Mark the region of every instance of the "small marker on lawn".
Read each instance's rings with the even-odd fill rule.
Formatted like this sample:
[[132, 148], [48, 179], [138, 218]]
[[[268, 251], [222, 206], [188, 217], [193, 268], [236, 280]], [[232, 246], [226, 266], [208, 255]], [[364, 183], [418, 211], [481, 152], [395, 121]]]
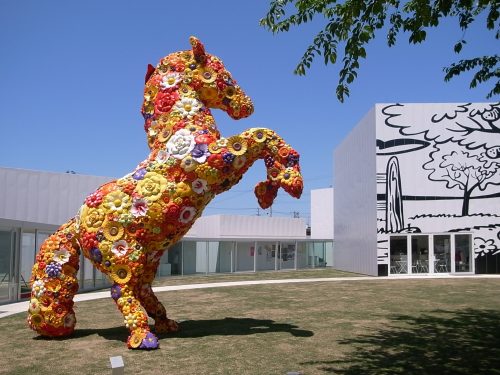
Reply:
[[111, 366], [112, 370], [112, 375], [124, 375], [124, 364], [122, 356], [117, 356], [113, 357], [110, 357]]

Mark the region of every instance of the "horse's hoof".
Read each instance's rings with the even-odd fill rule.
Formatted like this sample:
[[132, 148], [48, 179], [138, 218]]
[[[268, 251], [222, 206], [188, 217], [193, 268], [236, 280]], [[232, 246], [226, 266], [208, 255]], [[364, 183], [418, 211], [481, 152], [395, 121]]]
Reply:
[[156, 333], [163, 333], [161, 334], [172, 332], [176, 332], [179, 330], [179, 326], [177, 322], [173, 320], [169, 319], [165, 321], [157, 322], [155, 325], [155, 329]]
[[135, 349], [146, 350], [159, 349], [159, 343], [157, 337], [152, 333], [148, 331], [139, 331], [131, 334], [127, 341], [127, 345], [129, 349]]

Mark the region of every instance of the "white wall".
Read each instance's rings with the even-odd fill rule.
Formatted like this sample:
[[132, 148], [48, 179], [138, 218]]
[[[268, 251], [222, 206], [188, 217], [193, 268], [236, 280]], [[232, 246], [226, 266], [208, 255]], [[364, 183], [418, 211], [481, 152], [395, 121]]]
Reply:
[[317, 189], [311, 190], [311, 239], [334, 239], [334, 192], [333, 188], [326, 188], [324, 189]]
[[335, 149], [334, 156], [335, 189], [334, 200], [334, 232], [335, 236], [334, 267], [338, 269], [372, 275], [378, 275], [377, 264], [376, 201], [375, 112], [373, 108], [352, 131], [342, 143]]
[[9, 168], [0, 168], [0, 219], [12, 220], [21, 222], [40, 223], [52, 225], [59, 225], [76, 215], [86, 196], [94, 191], [101, 185], [113, 178], [73, 174], [35, 171]]
[[249, 216], [227, 215], [214, 215], [212, 216], [203, 216], [199, 218], [185, 236], [187, 238], [250, 238], [254, 239], [263, 238], [290, 239], [306, 239], [306, 225], [302, 219], [282, 217]]

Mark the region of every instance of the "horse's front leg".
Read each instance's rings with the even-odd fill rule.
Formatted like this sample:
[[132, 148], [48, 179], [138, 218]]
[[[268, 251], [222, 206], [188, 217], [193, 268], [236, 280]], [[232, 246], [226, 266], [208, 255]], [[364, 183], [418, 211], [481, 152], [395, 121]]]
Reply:
[[299, 158], [299, 154], [278, 135], [273, 130], [262, 128], [252, 128], [242, 133], [239, 137], [246, 140], [248, 149], [247, 153], [258, 159], [263, 159], [267, 170], [267, 177], [265, 181], [259, 182], [255, 188], [255, 194], [261, 207], [265, 209], [271, 206], [277, 195], [278, 189], [282, 188], [293, 197], [299, 198], [303, 189], [303, 181], [300, 171]]
[[168, 319], [165, 307], [158, 299], [152, 289], [152, 283], [159, 263], [157, 263], [150, 266], [152, 272], [144, 272], [142, 276], [141, 281], [137, 286], [136, 294], [139, 299], [141, 304], [144, 308], [149, 316], [155, 320], [155, 331], [157, 334], [161, 333], [174, 332], [178, 331], [178, 323], [171, 319]]

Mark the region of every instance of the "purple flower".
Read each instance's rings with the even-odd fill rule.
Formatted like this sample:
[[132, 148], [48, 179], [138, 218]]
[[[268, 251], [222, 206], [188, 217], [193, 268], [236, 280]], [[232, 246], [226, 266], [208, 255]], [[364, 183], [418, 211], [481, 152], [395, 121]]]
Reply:
[[136, 180], [142, 180], [147, 172], [145, 168], [140, 168], [142, 169], [139, 169], [134, 173], [132, 177]]
[[118, 284], [114, 284], [111, 288], [111, 296], [115, 301], [121, 297], [121, 288]]
[[224, 162], [228, 164], [232, 163], [236, 156], [231, 153], [227, 152], [225, 153], [224, 153], [222, 157]]
[[202, 163], [206, 161], [206, 157], [210, 155], [207, 144], [196, 144], [192, 151], [191, 152], [193, 159], [194, 159], [198, 162]]
[[287, 167], [291, 167], [295, 166], [298, 162], [299, 160], [299, 156], [297, 155], [289, 155], [288, 158]]
[[101, 263], [102, 259], [102, 254], [98, 248], [93, 248], [90, 250], [90, 254], [93, 260], [97, 263]]
[[142, 342], [140, 346], [141, 349], [157, 349], [159, 346], [158, 340], [156, 336], [150, 332], [148, 332]]
[[274, 158], [270, 156], [267, 156], [264, 158], [265, 166], [268, 168], [272, 167], [274, 164]]
[[52, 262], [46, 266], [45, 270], [46, 274], [50, 277], [57, 277], [61, 274], [62, 270], [62, 265], [58, 263], [54, 262]]

